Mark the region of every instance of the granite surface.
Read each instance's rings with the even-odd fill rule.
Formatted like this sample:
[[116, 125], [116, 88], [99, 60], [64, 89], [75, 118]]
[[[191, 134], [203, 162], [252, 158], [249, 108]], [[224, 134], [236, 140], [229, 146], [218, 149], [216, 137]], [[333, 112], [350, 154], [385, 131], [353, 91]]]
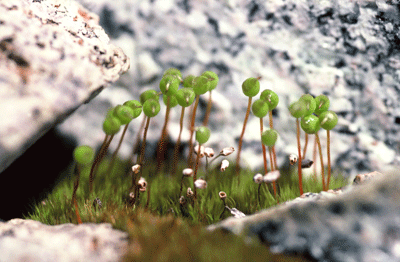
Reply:
[[128, 239], [128, 233], [113, 229], [110, 224], [95, 224], [87, 223], [79, 225], [69, 224], [65, 224], [53, 226], [46, 225], [39, 222], [31, 220], [14, 219], [7, 222], [0, 222], [0, 261], [14, 262], [29, 261], [39, 261], [44, 262], [65, 261], [63, 262], [76, 261], [111, 262], [119, 261], [126, 251]]
[[[280, 96], [280, 103], [274, 113], [274, 125], [280, 134], [277, 144], [278, 164], [282, 165], [289, 153], [296, 153], [295, 122], [288, 112], [287, 106], [302, 94], [309, 93], [315, 96], [325, 93], [331, 100], [331, 109], [339, 115], [339, 123], [331, 132], [332, 144], [332, 162], [348, 176], [372, 170], [385, 171], [399, 165], [400, 97], [399, 8], [395, 1], [321, 1], [317, 0], [259, 1], [254, 0], [204, 1], [176, 1], [170, 0], [118, 1], [112, 3], [106, 0], [79, 0], [85, 7], [99, 15], [101, 25], [110, 36], [113, 43], [121, 47], [131, 59], [131, 68], [111, 89], [107, 89], [91, 104], [83, 108], [59, 128], [63, 133], [77, 136], [81, 144], [97, 145], [102, 141], [101, 123], [108, 108], [129, 99], [137, 99], [143, 90], [157, 87], [163, 71], [170, 67], [178, 67], [184, 75], [193, 74], [198, 75], [207, 70], [213, 70], [220, 76], [220, 82], [213, 92], [214, 103], [210, 123], [212, 134], [208, 144], [217, 149], [238, 144], [248, 98], [241, 94], [241, 84], [248, 77], [261, 77], [261, 89], [273, 89]], [[250, 116], [244, 142], [243, 164], [253, 167], [261, 166], [262, 162], [258, 119]], [[163, 107], [157, 121], [153, 121], [148, 135], [150, 153], [161, 131], [165, 109]], [[121, 149], [122, 156], [129, 156], [140, 122], [140, 118], [129, 127], [126, 142]], [[177, 109], [171, 111], [170, 137], [174, 142], [177, 137], [179, 113]], [[197, 125], [201, 124], [208, 95], [203, 95], [201, 101]], [[325, 142], [326, 132], [320, 131], [321, 140]], [[185, 127], [183, 141], [189, 137]], [[312, 150], [308, 150], [308, 158], [312, 158]]]
[[353, 186], [344, 188], [342, 193], [336, 192], [322, 192], [318, 194], [306, 194], [302, 197], [297, 199], [240, 219], [229, 218], [217, 224], [207, 227], [211, 230], [221, 229], [235, 233], [255, 236], [274, 252], [297, 253], [307, 254], [318, 261], [391, 261], [400, 261], [400, 223], [399, 219], [400, 201], [400, 176], [398, 172], [390, 175], [378, 175], [373, 179], [366, 180], [360, 185], [360, 180]]
[[0, 153], [0, 172], [2, 171], [51, 128], [62, 121], [81, 105], [91, 100], [108, 84], [117, 80], [121, 74], [129, 69], [129, 59], [121, 49], [109, 43], [109, 38], [99, 24], [99, 17], [76, 2], [71, 0], [62, 1], [48, 0], [9, 0], [0, 2]]

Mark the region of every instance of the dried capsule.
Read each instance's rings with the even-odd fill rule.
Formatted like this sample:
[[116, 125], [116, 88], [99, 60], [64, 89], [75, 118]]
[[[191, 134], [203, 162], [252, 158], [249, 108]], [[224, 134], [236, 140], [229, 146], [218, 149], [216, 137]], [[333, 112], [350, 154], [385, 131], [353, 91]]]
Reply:
[[[200, 158], [204, 157], [204, 147], [202, 146], [200, 146]], [[197, 154], [198, 153], [199, 145], [197, 144], [194, 148], [194, 152]]]
[[204, 153], [206, 157], [210, 158], [214, 156], [214, 154], [215, 154], [213, 149], [209, 147], [205, 147], [207, 148], [204, 148]]
[[223, 161], [222, 159], [221, 165], [221, 169], [220, 167], [221, 172], [225, 171], [225, 170], [229, 165], [229, 161], [225, 159]]
[[184, 196], [181, 196], [179, 199], [180, 206], [181, 205], [185, 205], [186, 204], [186, 200]]
[[195, 187], [201, 189], [205, 189], [207, 186], [207, 182], [203, 179], [199, 178], [201, 179], [198, 179], [195, 181], [194, 182]]
[[231, 154], [235, 151], [234, 147], [226, 147], [228, 148], [224, 148], [220, 153], [220, 155], [227, 156]]
[[220, 191], [219, 194], [219, 196], [221, 200], [225, 200], [227, 196], [227, 195], [224, 191]]
[[313, 161], [309, 159], [306, 159], [302, 160], [302, 162], [301, 167], [304, 168], [310, 168], [312, 166], [313, 162]]
[[293, 154], [290, 154], [289, 157], [290, 165], [295, 165], [293, 164], [297, 163], [298, 158], [297, 155]]
[[139, 191], [140, 190], [141, 192], [145, 192], [147, 187], [147, 183], [145, 179], [142, 177], [138, 180]]
[[279, 170], [276, 170], [269, 172], [263, 176], [263, 181], [266, 183], [271, 183], [276, 181], [280, 176], [280, 172]]
[[94, 209], [97, 210], [97, 208], [101, 209], [103, 206], [101, 201], [98, 197], [94, 199], [93, 204]]
[[192, 191], [190, 187], [187, 189], [187, 196], [188, 198], [192, 198], [194, 196], [194, 192]]
[[263, 181], [263, 175], [259, 173], [258, 173], [253, 177], [253, 181], [258, 184], [261, 184]]
[[140, 170], [140, 166], [141, 167], [139, 164], [135, 164], [137, 165], [132, 166], [132, 170], [134, 174], [138, 174]]
[[193, 169], [189, 168], [185, 168], [184, 170], [183, 168], [182, 174], [185, 176], [189, 177], [193, 176]]

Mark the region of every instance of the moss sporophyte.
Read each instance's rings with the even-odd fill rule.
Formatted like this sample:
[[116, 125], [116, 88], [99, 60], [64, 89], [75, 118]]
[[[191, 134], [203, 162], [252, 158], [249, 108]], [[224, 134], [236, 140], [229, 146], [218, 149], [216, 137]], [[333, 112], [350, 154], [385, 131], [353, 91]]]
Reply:
[[[238, 145], [230, 145], [218, 151], [208, 145], [212, 132], [208, 126], [212, 105], [211, 91], [218, 87], [218, 77], [213, 71], [205, 71], [199, 76], [190, 75], [184, 78], [177, 68], [169, 68], [160, 79], [159, 90], [147, 90], [141, 93], [139, 100], [131, 100], [108, 110], [103, 122], [104, 140], [97, 154], [89, 146], [79, 146], [73, 154], [76, 163], [75, 176], [71, 192], [72, 198], [70, 209], [75, 211], [73, 221], [80, 223], [88, 220], [92, 211], [78, 212], [88, 206], [85, 202], [100, 198], [106, 208], [113, 197], [126, 210], [135, 210], [141, 207], [160, 214], [171, 212], [178, 216], [187, 217], [194, 222], [212, 223], [231, 215], [240, 217], [243, 212], [249, 214], [261, 209], [303, 194], [304, 190], [317, 191], [329, 189], [332, 183], [341, 186], [344, 182], [335, 178], [331, 182], [330, 132], [338, 122], [337, 114], [329, 110], [329, 99], [323, 95], [314, 97], [308, 93], [289, 105], [289, 112], [296, 120], [297, 155], [293, 153], [289, 156], [290, 164], [297, 164], [297, 178], [281, 172], [277, 162], [275, 148], [279, 139], [278, 131], [274, 127], [273, 112], [279, 104], [279, 96], [273, 91], [267, 88], [260, 93], [260, 77], [252, 77], [245, 80], [242, 85], [242, 90], [248, 101], [241, 134], [238, 134]], [[239, 166], [246, 124], [251, 116], [259, 118], [260, 128], [259, 142], [262, 150], [263, 169], [256, 172]], [[309, 168], [313, 162], [305, 159], [308, 137], [311, 133], [315, 136], [320, 158], [321, 170], [321, 183], [302, 177], [302, 168]], [[165, 107], [165, 117], [157, 147], [156, 162], [146, 158], [146, 140], [151, 121]], [[130, 122], [139, 116], [143, 117], [142, 124], [136, 129], [137, 137], [133, 147], [140, 146], [140, 150], [132, 149], [133, 156], [125, 163], [117, 156]], [[168, 123], [170, 119], [170, 115], [178, 107], [180, 112], [178, 137], [173, 150], [171, 163], [167, 162]], [[321, 142], [317, 133], [321, 127], [327, 131], [327, 145], [328, 175], [325, 179]], [[202, 125], [197, 126], [196, 118], [200, 97], [209, 91]], [[181, 144], [185, 110], [189, 107], [190, 111], [188, 127], [189, 139]], [[113, 139], [123, 129], [116, 150], [109, 157], [107, 151]], [[226, 157], [235, 153], [237, 148], [236, 162], [232, 169]], [[303, 153], [300, 142], [300, 133], [302, 129], [306, 135]], [[264, 128], [263, 118], [269, 116], [269, 128]], [[89, 189], [82, 185], [78, 191], [79, 180], [89, 184]], [[106, 191], [112, 195], [109, 200], [103, 198]], [[114, 185], [109, 181], [120, 181], [121, 185]], [[83, 176], [81, 170], [88, 170]], [[252, 101], [259, 93], [259, 98]], [[159, 105], [162, 98], [164, 105]], [[191, 160], [193, 153], [196, 158]], [[128, 175], [123, 173], [129, 170]]]

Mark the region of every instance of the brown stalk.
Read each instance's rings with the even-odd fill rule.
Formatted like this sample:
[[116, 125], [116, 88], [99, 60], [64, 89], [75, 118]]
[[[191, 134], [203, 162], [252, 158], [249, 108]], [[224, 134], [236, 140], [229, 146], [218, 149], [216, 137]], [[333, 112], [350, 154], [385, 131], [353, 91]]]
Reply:
[[175, 145], [174, 149], [173, 158], [173, 164], [171, 174], [175, 174], [177, 169], [178, 161], [179, 155], [178, 157], [180, 144], [181, 138], [181, 136], [183, 128], [183, 122], [185, 111], [185, 107], [182, 107], [180, 119], [180, 128], [178, 138]]
[[89, 191], [91, 194], [93, 187], [93, 183], [94, 179], [97, 169], [106, 153], [109, 146], [114, 136], [115, 135], [106, 135], [102, 145], [92, 165], [91, 170], [89, 176]]
[[329, 187], [331, 175], [331, 166], [330, 149], [330, 130], [327, 130], [327, 150], [328, 166], [328, 177], [326, 187], [327, 190], [329, 190]]
[[192, 168], [193, 164], [193, 158], [192, 160], [193, 150], [193, 138], [195, 122], [197, 108], [199, 101], [199, 95], [196, 95], [196, 100], [193, 108], [190, 125], [190, 129], [189, 146], [189, 150], [188, 163], [188, 167], [191, 168]]
[[321, 175], [322, 179], [323, 191], [324, 191], [328, 190], [326, 188], [325, 181], [324, 166], [322, 152], [320, 140], [318, 134], [319, 133], [315, 133], [315, 135], [319, 151], [319, 154], [321, 166]]
[[298, 153], [298, 169], [299, 185], [300, 195], [304, 194], [303, 193], [302, 176], [302, 169], [301, 165], [302, 161], [301, 152], [300, 133], [300, 123], [299, 118], [296, 118], [297, 139]]
[[108, 170], [107, 169], [107, 174], [110, 174], [113, 168], [115, 161], [117, 155], [122, 144], [122, 142], [123, 140], [129, 125], [129, 124], [130, 123], [126, 124], [124, 129], [123, 130], [122, 134], [116, 149], [115, 150], [111, 158], [111, 159]]
[[[193, 175], [193, 182], [195, 182], [197, 178], [197, 173], [199, 165], [200, 154], [201, 148], [201, 144], [199, 144], [198, 149], [196, 160], [196, 163]], [[196, 201], [197, 197], [197, 193], [196, 186], [194, 186], [194, 198]]]
[[306, 153], [307, 149], [308, 143], [309, 138], [308, 133], [305, 133], [305, 143], [302, 156], [302, 160], [306, 159], [305, 158]]
[[211, 112], [212, 106], [212, 90], [210, 90], [209, 93], [209, 97], [208, 101], [207, 106], [205, 117], [203, 122], [203, 126], [206, 126], [207, 128], [208, 124], [209, 116]]
[[75, 211], [78, 223], [78, 224], [82, 224], [82, 221], [80, 216], [77, 202], [76, 197], [76, 193], [79, 185], [80, 175], [80, 168], [79, 164], [76, 164], [75, 169], [76, 178], [74, 182], [74, 187], [72, 197], [72, 201], [75, 207]]
[[240, 170], [240, 157], [243, 140], [243, 138], [245, 131], [247, 122], [249, 117], [252, 100], [252, 97], [249, 97], [248, 102], [248, 104], [245, 117], [243, 126], [241, 134], [239, 140], [238, 150], [236, 162], [236, 176], [238, 176], [238, 184], [240, 184], [240, 178], [239, 174]]
[[169, 95], [167, 98], [167, 105], [165, 117], [164, 124], [162, 131], [160, 140], [158, 144], [157, 157], [157, 174], [161, 172], [163, 168], [163, 165], [165, 157], [165, 153], [167, 146], [166, 142], [167, 132], [167, 128], [169, 120], [170, 110], [171, 109], [169, 105], [170, 99]]

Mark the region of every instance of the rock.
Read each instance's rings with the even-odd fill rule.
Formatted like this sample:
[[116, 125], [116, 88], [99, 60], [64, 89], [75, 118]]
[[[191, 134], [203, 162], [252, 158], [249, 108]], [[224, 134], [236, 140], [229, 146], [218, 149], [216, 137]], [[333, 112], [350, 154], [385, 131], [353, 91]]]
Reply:
[[377, 176], [373, 183], [368, 183], [345, 189], [343, 193], [319, 201], [314, 197], [303, 198], [303, 200], [278, 206], [240, 219], [233, 219], [229, 218], [217, 224], [209, 226], [210, 230], [222, 229], [237, 234], [243, 233], [256, 236], [264, 243], [269, 246], [273, 252], [286, 252], [307, 253], [319, 261], [400, 261], [400, 223], [398, 219], [400, 207], [400, 174], [391, 174], [393, 175]]
[[[295, 131], [295, 121], [288, 113], [287, 106], [302, 94], [309, 93], [313, 95], [326, 94], [331, 100], [332, 108], [338, 113], [339, 123], [331, 132], [332, 145], [331, 150], [332, 166], [352, 176], [368, 170], [380, 170], [388, 166], [399, 165], [399, 159], [394, 157], [400, 147], [397, 135], [400, 131], [400, 90], [398, 85], [400, 77], [400, 54], [397, 42], [399, 33], [399, 12], [396, 3], [377, 1], [296, 1], [236, 1], [194, 2], [182, 1], [166, 4], [162, 1], [119, 1], [110, 5], [108, 0], [79, 0], [82, 4], [100, 16], [100, 22], [113, 38], [112, 40], [127, 51], [136, 50], [131, 69], [113, 88], [102, 93], [91, 106], [83, 108], [60, 127], [61, 131], [78, 137], [80, 142], [98, 145], [102, 140], [101, 124], [108, 107], [138, 97], [144, 89], [157, 88], [163, 71], [170, 67], [178, 67], [184, 75], [193, 74], [197, 75], [206, 70], [213, 70], [219, 75], [220, 83], [213, 92], [214, 102], [210, 124], [212, 132], [208, 145], [218, 149], [229, 146], [237, 147], [248, 98], [241, 94], [241, 84], [248, 77], [261, 76], [261, 89], [274, 89], [280, 97], [280, 103], [275, 111], [274, 125], [280, 134], [277, 144], [278, 163], [282, 164], [286, 155], [298, 152], [291, 149], [296, 146]], [[259, 141], [259, 121], [250, 116], [242, 153], [243, 164], [254, 167], [262, 165], [261, 148]], [[129, 128], [128, 138], [120, 151], [122, 156], [129, 156], [140, 123], [140, 119]], [[150, 151], [161, 131], [165, 107], [152, 125], [148, 135]], [[179, 109], [171, 110], [171, 130], [178, 130]], [[197, 125], [201, 123], [205, 109], [206, 96], [202, 96]], [[362, 134], [373, 137], [374, 141], [372, 147], [362, 142]], [[149, 57], [150, 74], [143, 74], [146, 65], [142, 57]], [[326, 133], [321, 131], [322, 147], [326, 146]], [[307, 158], [312, 157], [312, 150], [308, 150]], [[84, 122], [86, 128], [80, 128]]]
[[25, 261], [95, 261], [104, 262], [119, 261], [126, 251], [128, 234], [118, 230], [112, 229], [111, 224], [82, 224], [78, 225], [70, 224], [65, 224], [53, 226], [45, 225], [37, 221], [18, 219], [14, 219], [7, 222], [0, 222], [0, 261], [16, 262]]
[[357, 184], [356, 185], [360, 184], [364, 184], [364, 183], [383, 175], [383, 174], [376, 171], [373, 172], [364, 174], [358, 174], [353, 181], [353, 184]]
[[0, 106], [1, 119], [0, 124], [0, 173], [39, 138], [51, 128], [62, 121], [83, 103], [87, 103], [101, 91], [106, 85], [117, 80], [120, 74], [128, 70], [129, 60], [121, 49], [109, 43], [109, 38], [100, 26], [98, 16], [90, 12], [73, 0], [63, 1], [44, 0], [40, 1], [22, 0], [3, 1], [0, 7]]

